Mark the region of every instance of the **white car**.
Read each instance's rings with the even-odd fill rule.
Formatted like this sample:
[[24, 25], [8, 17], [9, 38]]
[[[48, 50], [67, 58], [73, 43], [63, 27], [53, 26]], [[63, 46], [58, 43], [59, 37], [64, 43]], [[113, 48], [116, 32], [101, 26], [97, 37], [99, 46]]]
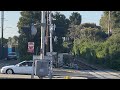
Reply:
[[8, 74], [12, 74], [16, 73], [21, 74], [31, 74], [33, 69], [32, 68], [33, 61], [23, 61], [15, 65], [13, 65], [5, 66], [1, 68], [1, 73]]

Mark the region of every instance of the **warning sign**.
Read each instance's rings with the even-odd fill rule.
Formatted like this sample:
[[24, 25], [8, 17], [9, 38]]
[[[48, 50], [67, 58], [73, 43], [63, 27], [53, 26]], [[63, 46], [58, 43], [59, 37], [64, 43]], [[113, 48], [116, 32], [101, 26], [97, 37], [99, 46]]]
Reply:
[[34, 42], [28, 42], [28, 52], [33, 53], [34, 53]]

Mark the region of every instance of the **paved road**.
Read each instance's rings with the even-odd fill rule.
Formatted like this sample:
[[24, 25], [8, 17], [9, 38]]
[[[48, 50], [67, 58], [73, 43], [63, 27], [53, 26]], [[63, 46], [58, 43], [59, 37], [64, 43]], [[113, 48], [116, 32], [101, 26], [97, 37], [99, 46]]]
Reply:
[[[66, 75], [67, 76], [68, 76], [72, 79], [120, 79], [120, 72], [104, 70], [105, 71], [95, 70], [79, 70], [81, 71], [77, 70], [73, 70], [61, 69], [54, 69], [53, 76], [54, 74], [53, 79], [64, 79]], [[4, 74], [0, 74], [0, 79], [31, 79], [31, 75], [21, 75], [17, 74], [11, 75]], [[40, 79], [36, 76], [34, 76], [34, 79]], [[48, 77], [44, 77], [43, 79], [50, 79]]]
[[[91, 70], [89, 67], [89, 69], [84, 66], [85, 69], [76, 70], [68, 69], [54, 69], [53, 74], [53, 79], [64, 79], [65, 76], [70, 76], [71, 79], [120, 79], [120, 71], [110, 70], [97, 70], [92, 68]], [[4, 74], [0, 74], [0, 79], [31, 79], [31, 75], [21, 75], [17, 74], [11, 75]], [[21, 61], [13, 60], [11, 61], [0, 61], [0, 69], [2, 66], [16, 64], [20, 62]], [[36, 75], [34, 79], [39, 79]], [[43, 78], [46, 79], [48, 79], [48, 77]], [[83, 66], [82, 63], [81, 65]]]

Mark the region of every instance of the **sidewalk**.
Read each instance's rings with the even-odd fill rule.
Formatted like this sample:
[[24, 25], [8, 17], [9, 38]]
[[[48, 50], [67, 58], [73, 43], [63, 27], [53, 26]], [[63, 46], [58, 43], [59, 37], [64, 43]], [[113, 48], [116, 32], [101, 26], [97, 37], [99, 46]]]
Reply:
[[[10, 75], [4, 74], [0, 74], [0, 79], [32, 79], [31, 76], [32, 75]], [[67, 78], [64, 77], [66, 76], [53, 76], [52, 80], [53, 79], [67, 79]], [[69, 77], [68, 79], [86, 79], [88, 78], [82, 77]], [[39, 79], [38, 76], [34, 76], [33, 80], [34, 79]], [[43, 79], [50, 79], [48, 77], [44, 77]]]

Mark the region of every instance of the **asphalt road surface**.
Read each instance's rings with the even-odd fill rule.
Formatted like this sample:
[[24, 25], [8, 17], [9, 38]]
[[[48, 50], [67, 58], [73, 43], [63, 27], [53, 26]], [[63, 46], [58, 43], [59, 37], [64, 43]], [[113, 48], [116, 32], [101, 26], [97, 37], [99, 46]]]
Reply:
[[[84, 68], [79, 70], [67, 69], [53, 69], [53, 78], [51, 79], [65, 79], [66, 76], [69, 76], [70, 79], [120, 79], [120, 71], [110, 70], [99, 70], [88, 68], [86, 69], [85, 65]], [[31, 79], [31, 75], [27, 75], [13, 74], [9, 75], [11, 74], [0, 74], [0, 79]], [[0, 61], [0, 68], [3, 66], [8, 65], [10, 65], [14, 64], [13, 65], [18, 63], [21, 61], [13, 60], [11, 61]], [[36, 76], [34, 76], [34, 79], [40, 79]], [[49, 79], [48, 77], [44, 77], [43, 79]], [[83, 65], [82, 66], [83, 68]]]
[[[98, 70], [91, 70], [93, 71], [89, 70], [75, 70], [61, 69], [54, 69], [53, 74], [53, 78], [51, 79], [65, 79], [65, 76], [69, 76], [71, 80], [72, 79], [120, 79], [120, 72], [106, 70], [102, 71]], [[11, 74], [7, 75], [9, 74], [0, 74], [0, 79], [31, 79], [31, 75], [27, 75], [13, 74], [9, 75]], [[36, 76], [34, 76], [34, 79], [40, 79]], [[44, 77], [43, 79], [50, 79], [48, 77]]]

